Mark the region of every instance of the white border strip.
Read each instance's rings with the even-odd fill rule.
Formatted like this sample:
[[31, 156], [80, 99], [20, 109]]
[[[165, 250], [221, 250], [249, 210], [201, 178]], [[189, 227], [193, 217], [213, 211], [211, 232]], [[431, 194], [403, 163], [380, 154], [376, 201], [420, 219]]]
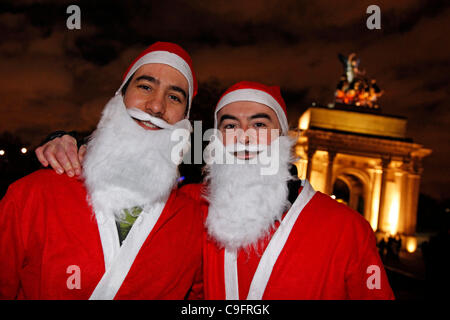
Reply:
[[[145, 210], [141, 213], [134, 223], [131, 229], [110, 266], [105, 266], [106, 271], [103, 276], [88, 300], [112, 300], [115, 296], [122, 285], [141, 248], [157, 222], [165, 206], [165, 203], [157, 203], [148, 212]], [[104, 246], [103, 240], [102, 245]]]
[[285, 217], [269, 243], [259, 263], [251, 284], [247, 298], [247, 300], [261, 300], [272, 272], [274, 266], [291, 232], [294, 225], [303, 209], [309, 202], [315, 194], [316, 192], [307, 180], [304, 180], [304, 184], [303, 189]]
[[225, 250], [224, 257], [224, 272], [226, 287], [225, 285], [226, 293], [226, 300], [239, 300], [239, 291], [237, 265], [237, 258], [236, 251], [231, 251]]
[[[307, 180], [302, 180], [303, 189], [289, 210], [285, 217], [272, 237], [268, 245], [261, 258], [251, 283], [247, 297], [247, 300], [261, 300], [264, 294], [268, 282], [275, 264], [288, 239], [293, 227], [302, 211], [312, 198], [316, 192]], [[239, 299], [239, 289], [237, 265], [237, 254], [233, 251], [229, 251], [225, 249], [224, 258], [225, 283], [226, 299], [231, 300]]]

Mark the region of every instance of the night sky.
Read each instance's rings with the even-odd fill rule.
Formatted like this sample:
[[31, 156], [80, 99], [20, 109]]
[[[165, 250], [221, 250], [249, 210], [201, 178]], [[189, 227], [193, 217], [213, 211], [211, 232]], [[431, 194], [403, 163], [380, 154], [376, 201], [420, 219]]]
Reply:
[[[34, 147], [50, 132], [59, 129], [84, 131], [93, 129], [106, 102], [120, 85], [122, 75], [130, 63], [145, 47], [158, 40], [175, 42], [183, 46], [192, 56], [200, 87], [198, 104], [205, 110], [213, 108], [219, 93], [232, 83], [242, 80], [251, 80], [280, 86], [287, 103], [291, 128], [295, 127], [299, 116], [313, 102], [324, 104], [332, 102], [335, 88], [343, 69], [336, 55], [355, 52], [361, 60], [361, 67], [386, 92], [379, 101], [383, 113], [408, 117], [408, 137], [434, 151], [425, 161], [421, 191], [436, 198], [450, 197], [448, 166], [450, 155], [450, 115], [449, 109], [450, 73], [449, 55], [450, 1], [304, 1], [294, 0], [272, 1], [208, 1], [200, 0], [178, 1], [13, 1], [0, 2], [0, 132], [9, 131]], [[68, 30], [66, 26], [66, 7], [75, 3], [81, 7], [81, 30]], [[366, 26], [366, 8], [373, 3], [381, 7], [381, 30], [369, 30]]]

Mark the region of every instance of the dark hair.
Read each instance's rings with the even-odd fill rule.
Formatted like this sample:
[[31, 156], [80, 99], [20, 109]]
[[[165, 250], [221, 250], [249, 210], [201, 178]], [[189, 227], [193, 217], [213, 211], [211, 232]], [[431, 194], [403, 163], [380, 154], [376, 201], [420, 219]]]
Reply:
[[134, 76], [134, 72], [131, 77], [130, 77], [122, 88], [121, 91], [122, 96], [125, 96], [126, 91], [131, 81]]

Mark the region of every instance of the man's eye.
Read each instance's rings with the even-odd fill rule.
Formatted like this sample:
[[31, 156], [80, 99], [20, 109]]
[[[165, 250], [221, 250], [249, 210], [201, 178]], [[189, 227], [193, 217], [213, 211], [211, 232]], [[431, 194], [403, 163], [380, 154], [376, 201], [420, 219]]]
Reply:
[[234, 124], [227, 124], [222, 128], [227, 129], [232, 129], [236, 128], [236, 125]]
[[261, 128], [266, 127], [266, 124], [261, 122], [257, 122], [259, 123], [255, 123], [254, 126], [258, 128]]
[[138, 85], [138, 87], [147, 91], [151, 90], [151, 87], [146, 85], [140, 84], [142, 85]]
[[169, 95], [169, 97], [172, 101], [173, 100], [177, 102], [181, 102], [181, 99], [175, 95]]

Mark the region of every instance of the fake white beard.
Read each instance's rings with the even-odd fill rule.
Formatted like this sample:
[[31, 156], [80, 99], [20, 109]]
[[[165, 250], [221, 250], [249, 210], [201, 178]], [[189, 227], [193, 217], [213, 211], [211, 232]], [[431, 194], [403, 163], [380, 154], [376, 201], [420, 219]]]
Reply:
[[[181, 142], [171, 141], [173, 131], [182, 128], [189, 134], [191, 127], [188, 120], [183, 120], [174, 125], [172, 129], [146, 130], [138, 125], [127, 112], [121, 95], [117, 95], [108, 102], [103, 111], [100, 121], [87, 146], [87, 151], [83, 165], [83, 174], [88, 192], [88, 200], [99, 218], [108, 218], [113, 217], [117, 220], [123, 218], [122, 210], [136, 206], [146, 207], [160, 201], [166, 201], [178, 178], [178, 165], [181, 159], [173, 159], [173, 147]], [[183, 141], [183, 145], [189, 144], [189, 139]]]
[[[206, 165], [206, 180], [208, 184], [208, 191], [206, 196], [210, 203], [206, 225], [208, 233], [221, 246], [231, 250], [253, 246], [257, 247], [259, 241], [268, 235], [276, 220], [281, 220], [283, 212], [290, 207], [288, 199], [288, 189], [287, 182], [292, 179], [289, 169], [293, 159], [291, 151], [294, 141], [287, 136], [278, 137], [279, 151], [269, 157], [278, 157], [279, 167], [276, 173], [267, 175], [261, 174], [264, 165], [247, 163], [243, 164], [224, 164], [210, 163]], [[215, 149], [218, 154], [226, 151], [220, 139], [215, 139], [208, 147]], [[269, 145], [268, 152], [273, 147]]]

